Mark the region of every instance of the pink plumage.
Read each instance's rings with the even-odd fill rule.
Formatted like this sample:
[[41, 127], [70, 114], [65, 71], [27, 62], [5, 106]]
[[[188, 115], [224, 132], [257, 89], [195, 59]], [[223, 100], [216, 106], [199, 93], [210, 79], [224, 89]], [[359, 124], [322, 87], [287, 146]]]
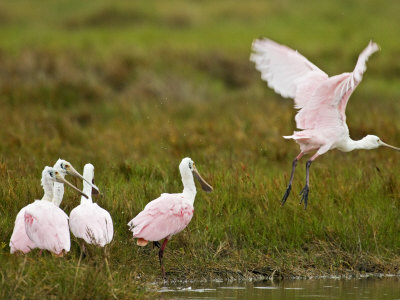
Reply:
[[140, 238], [150, 241], [158, 241], [166, 238], [170, 238], [184, 229], [189, 223], [193, 217], [194, 209], [193, 205], [187, 202], [182, 194], [172, 194], [164, 193], [158, 198], [148, 203], [142, 212], [141, 212], [127, 224], [132, 227], [133, 237]]
[[25, 228], [25, 212], [26, 206], [19, 211], [19, 212], [16, 217], [15, 224], [9, 245], [10, 247], [10, 253], [12, 254], [16, 252], [20, 251], [26, 254], [27, 253], [36, 247], [33, 241], [32, 242], [26, 233]]
[[174, 194], [164, 193], [156, 199], [148, 203], [140, 213], [128, 223], [128, 225], [133, 234], [133, 237], [138, 239], [136, 243], [140, 246], [146, 246], [149, 240], [155, 242], [164, 239], [164, 241], [160, 248], [159, 257], [161, 267], [162, 275], [165, 276], [165, 272], [162, 260], [164, 250], [169, 239], [174, 235], [185, 229], [193, 217], [194, 210], [193, 206], [196, 194], [196, 189], [194, 181], [194, 176], [198, 179], [204, 191], [212, 192], [212, 187], [201, 177], [196, 168], [193, 161], [189, 158], [184, 158], [181, 162], [179, 166], [180, 171], [184, 188], [183, 192]]
[[303, 152], [322, 149], [319, 153], [330, 150], [338, 141], [348, 136], [348, 129], [346, 123], [345, 110], [349, 97], [361, 80], [366, 67], [366, 62], [371, 54], [379, 49], [375, 43], [370, 42], [366, 49], [361, 53], [355, 68], [353, 72], [330, 77], [298, 52], [267, 39], [254, 40], [251, 58], [262, 75], [262, 79], [267, 81], [269, 86], [282, 96], [294, 98], [295, 106], [299, 110], [295, 118], [297, 128], [303, 130], [285, 138], [293, 138], [300, 146]]
[[46, 249], [58, 255], [70, 250], [70, 239], [68, 223], [68, 217], [58, 206], [53, 203], [53, 182], [61, 182], [67, 184], [82, 194], [82, 192], [62, 177], [58, 171], [50, 167], [45, 167], [42, 173], [42, 177], [41, 182], [44, 192], [42, 199], [34, 202], [21, 209], [16, 218], [15, 225], [10, 241], [10, 252], [14, 253], [18, 251], [26, 253], [35, 248]]
[[36, 200], [35, 202], [27, 206], [24, 213], [26, 233], [30, 239], [39, 248], [48, 250], [55, 254], [60, 255], [64, 251], [69, 253], [70, 247], [70, 236], [68, 224], [68, 217], [65, 212], [51, 202], [40, 200]]
[[345, 110], [350, 96], [361, 81], [366, 68], [366, 63], [370, 55], [379, 50], [379, 46], [371, 41], [359, 56], [357, 63], [353, 71], [330, 77], [296, 51], [268, 39], [258, 39], [253, 42], [250, 60], [254, 62], [257, 70], [261, 71], [261, 78], [267, 82], [268, 86], [284, 97], [294, 98], [295, 107], [298, 111], [295, 118], [297, 128], [301, 131], [296, 131], [291, 135], [283, 138], [294, 139], [300, 146], [301, 152], [294, 160], [289, 184], [281, 203], [284, 204], [290, 192], [295, 168], [299, 159], [305, 154], [313, 151], [317, 151], [306, 164], [306, 184], [302, 191], [302, 199], [307, 207], [309, 185], [309, 169], [312, 162], [319, 156], [332, 149], [338, 149], [345, 152], [357, 149], [373, 149], [383, 145], [396, 150], [400, 150], [381, 141], [377, 136], [369, 135], [358, 141], [354, 141], [350, 138], [346, 120]]

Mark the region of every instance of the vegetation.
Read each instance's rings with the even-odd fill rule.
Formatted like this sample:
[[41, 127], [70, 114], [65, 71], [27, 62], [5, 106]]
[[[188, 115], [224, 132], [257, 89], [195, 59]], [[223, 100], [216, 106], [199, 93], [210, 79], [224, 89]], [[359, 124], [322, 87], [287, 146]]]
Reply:
[[[390, 144], [400, 146], [400, 67], [398, 39], [400, 32], [398, 14], [400, 1], [361, 1], [227, 1], [113, 1], [38, 1], [17, 0], [0, 2], [0, 121], [0, 298], [104, 298], [130, 298], [151, 295], [154, 282], [161, 282], [156, 250], [149, 247], [138, 249], [126, 225], [147, 203], [163, 192], [176, 192], [182, 189], [177, 165], [184, 156], [191, 156], [202, 175], [216, 188], [210, 195], [199, 191], [196, 198], [194, 218], [186, 230], [172, 239], [165, 252], [165, 264], [169, 280], [184, 279], [240, 278], [259, 275], [276, 276], [337, 274], [367, 272], [400, 272], [400, 189], [399, 154], [385, 149], [349, 153], [331, 152], [318, 159], [312, 167], [309, 205], [306, 211], [300, 206], [298, 194], [304, 183], [304, 164], [298, 166], [292, 194], [284, 208], [279, 207], [290, 173], [291, 162], [298, 153], [298, 145], [281, 137], [295, 130], [293, 105], [291, 99], [282, 99], [266, 86], [248, 59], [252, 40], [260, 36], [267, 36], [298, 50], [330, 75], [353, 69], [358, 55], [372, 37], [383, 50], [371, 58], [363, 81], [354, 94], [347, 109], [347, 117], [352, 137], [360, 138], [369, 133], [378, 135]], [[60, 156], [80, 170], [86, 162], [94, 163], [96, 182], [103, 195], [95, 201], [111, 212], [116, 230], [114, 241], [106, 250], [90, 248], [88, 257], [81, 259], [78, 241], [73, 240], [71, 252], [59, 260], [46, 253], [40, 256], [36, 250], [26, 256], [10, 255], [8, 245], [16, 215], [21, 208], [41, 196], [40, 175], [44, 166], [53, 165]], [[61, 206], [68, 214], [79, 202], [77, 195], [68, 189]]]

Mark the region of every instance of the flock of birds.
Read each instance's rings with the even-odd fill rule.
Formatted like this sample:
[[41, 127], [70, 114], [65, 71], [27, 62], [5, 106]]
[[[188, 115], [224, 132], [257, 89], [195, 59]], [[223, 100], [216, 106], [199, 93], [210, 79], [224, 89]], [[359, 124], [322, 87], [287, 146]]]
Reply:
[[[384, 146], [400, 151], [400, 149], [385, 143], [376, 135], [368, 135], [359, 141], [351, 140], [346, 122], [345, 110], [350, 96], [362, 79], [368, 57], [380, 48], [371, 41], [359, 56], [355, 69], [351, 72], [330, 77], [296, 51], [268, 39], [258, 39], [253, 42], [250, 60], [254, 62], [263, 80], [267, 81], [269, 86], [282, 96], [293, 98], [298, 112], [295, 118], [298, 130], [285, 138], [295, 140], [300, 146], [300, 152], [293, 162], [289, 183], [280, 204], [285, 203], [290, 193], [295, 170], [298, 161], [307, 153], [316, 152], [306, 163], [306, 181], [300, 202], [307, 206], [309, 190], [309, 170], [312, 162], [319, 156], [334, 148], [346, 152], [358, 149], [373, 149]], [[92, 195], [100, 192], [94, 181], [94, 166], [86, 163], [82, 177], [69, 162], [59, 159], [53, 167], [45, 167], [42, 173], [43, 198], [32, 203], [21, 209], [16, 218], [15, 225], [10, 242], [10, 253], [20, 252], [27, 253], [35, 248], [52, 252], [55, 256], [61, 256], [70, 250], [70, 232], [87, 243], [103, 247], [113, 240], [113, 225], [111, 216], [108, 212], [92, 201]], [[180, 163], [179, 168], [184, 188], [182, 193], [170, 194], [164, 193], [158, 198], [148, 203], [140, 213], [127, 224], [139, 246], [146, 246], [150, 240], [159, 248], [159, 258], [162, 275], [166, 276], [163, 264], [163, 254], [168, 241], [171, 237], [184, 229], [192, 219], [196, 192], [194, 177], [198, 180], [203, 190], [210, 193], [213, 189], [201, 176], [190, 158], [185, 158]], [[64, 183], [81, 194], [81, 204], [72, 210], [69, 217], [59, 208], [64, 192]], [[83, 179], [83, 192], [65, 179], [66, 174]], [[161, 246], [160, 240], [164, 240]]]
[[[71, 244], [70, 239], [70, 231], [78, 238], [89, 244], [104, 247], [112, 241], [114, 232], [111, 214], [92, 201], [92, 194], [99, 194], [99, 189], [94, 183], [94, 166], [89, 163], [84, 166], [83, 176], [67, 161], [59, 159], [53, 167], [46, 166], [42, 172], [41, 182], [44, 192], [42, 199], [37, 200], [21, 209], [17, 215], [13, 232], [9, 244], [11, 253], [21, 252], [25, 254], [36, 248], [50, 251], [53, 255], [60, 257], [70, 251]], [[184, 158], [179, 165], [182, 181], [184, 187], [183, 192], [174, 194], [164, 193], [158, 198], [147, 204], [143, 211], [130, 221], [128, 225], [139, 246], [146, 246], [150, 240], [160, 248], [159, 255], [160, 264], [163, 276], [165, 276], [165, 270], [163, 264], [163, 254], [169, 238], [183, 230], [188, 225], [192, 218], [194, 210], [194, 200], [196, 195], [195, 178], [199, 181], [203, 190], [210, 192], [214, 189], [202, 178], [191, 158]], [[64, 192], [64, 183], [81, 195], [81, 203], [71, 211], [69, 216], [58, 206], [61, 204]], [[65, 179], [65, 175], [71, 175], [83, 179], [83, 192]], [[80, 248], [85, 251], [83, 241]], [[164, 239], [161, 247], [158, 241]]]
[[[10, 253], [20, 252], [27, 253], [36, 248], [43, 250], [48, 250], [57, 256], [61, 256], [65, 253], [70, 251], [70, 230], [76, 237], [84, 240], [88, 243], [98, 245], [102, 247], [111, 242], [113, 235], [113, 224], [110, 214], [105, 210], [92, 201], [92, 194], [99, 193], [98, 187], [94, 185], [94, 166], [91, 164], [85, 164], [84, 169], [83, 176], [67, 161], [59, 159], [53, 167], [46, 166], [42, 172], [42, 177], [41, 182], [44, 192], [44, 194], [41, 200], [37, 200], [21, 209], [17, 215], [13, 232], [10, 241]], [[64, 183], [82, 195], [80, 204], [72, 210], [69, 217], [59, 206], [61, 204], [64, 192]], [[79, 178], [83, 180], [83, 192], [65, 179], [65, 175], [71, 175]]]

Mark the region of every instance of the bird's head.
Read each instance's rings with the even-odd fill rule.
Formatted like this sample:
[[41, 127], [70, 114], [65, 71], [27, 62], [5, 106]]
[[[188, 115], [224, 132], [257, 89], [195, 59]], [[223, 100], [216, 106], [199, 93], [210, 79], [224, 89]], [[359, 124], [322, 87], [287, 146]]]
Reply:
[[61, 176], [65, 177], [65, 175], [70, 175], [82, 179], [80, 180], [84, 180], [89, 183], [88, 184], [92, 186], [92, 188], [97, 190], [99, 192], [98, 188], [89, 181], [86, 180], [72, 165], [72, 164], [65, 160], [61, 159], [59, 159], [54, 166], [54, 167], [61, 175]]
[[72, 184], [66, 180], [62, 174], [56, 169], [55, 168], [46, 166], [43, 171], [42, 174], [42, 184], [43, 186], [45, 181], [49, 181], [53, 183], [56, 182], [63, 183], [69, 186], [86, 198], [88, 198], [86, 194], [85, 194], [80, 190]]
[[42, 181], [45, 180], [47, 180], [53, 182], [53, 183], [57, 181], [57, 176], [60, 176], [58, 171], [52, 167], [46, 166], [43, 171], [42, 174]]
[[213, 190], [212, 186], [205, 181], [201, 176], [198, 171], [192, 159], [187, 157], [181, 161], [181, 162], [179, 166], [182, 178], [184, 178], [191, 175], [188, 174], [192, 174], [199, 182], [203, 190], [207, 192], [211, 192]]
[[384, 142], [377, 136], [375, 135], [367, 135], [362, 139], [365, 147], [365, 149], [375, 149], [381, 146], [384, 146], [393, 149], [397, 151], [400, 151], [400, 148], [395, 147]]

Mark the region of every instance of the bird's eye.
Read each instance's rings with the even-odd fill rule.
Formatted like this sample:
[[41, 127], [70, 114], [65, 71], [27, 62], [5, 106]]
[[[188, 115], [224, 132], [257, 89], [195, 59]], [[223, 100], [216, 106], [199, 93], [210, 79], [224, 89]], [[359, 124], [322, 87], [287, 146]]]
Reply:
[[192, 169], [192, 162], [189, 162], [189, 169]]

